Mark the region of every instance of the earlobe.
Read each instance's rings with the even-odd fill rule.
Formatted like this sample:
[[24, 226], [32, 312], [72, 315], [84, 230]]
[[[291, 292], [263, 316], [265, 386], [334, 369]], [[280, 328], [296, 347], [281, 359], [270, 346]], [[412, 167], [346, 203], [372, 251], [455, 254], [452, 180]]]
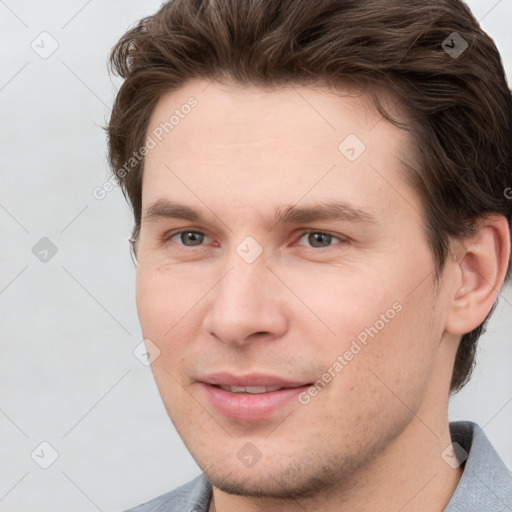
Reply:
[[480, 325], [484, 321], [496, 300], [504, 280], [510, 255], [510, 232], [507, 220], [504, 216], [494, 216], [483, 219], [479, 224], [477, 231], [473, 237], [462, 242], [462, 252], [457, 264], [459, 276], [457, 287], [454, 294], [450, 310], [446, 320], [445, 330], [450, 333], [462, 335], [471, 331]]

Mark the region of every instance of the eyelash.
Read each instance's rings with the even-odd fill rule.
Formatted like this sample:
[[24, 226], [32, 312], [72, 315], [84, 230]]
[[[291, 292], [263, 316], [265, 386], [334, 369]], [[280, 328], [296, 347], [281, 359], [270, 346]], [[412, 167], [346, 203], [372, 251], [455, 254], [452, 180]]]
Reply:
[[[329, 236], [335, 239], [339, 240], [340, 243], [345, 243], [349, 241], [349, 239], [342, 235], [336, 235], [332, 233], [326, 231], [316, 230], [303, 230], [297, 240], [301, 240], [305, 235], [310, 234], [320, 234]], [[191, 233], [209, 236], [204, 233], [200, 231], [196, 231], [192, 229], [184, 229], [186, 230], [181, 230], [164, 235], [163, 240], [163, 244], [166, 245], [173, 240], [171, 239], [183, 233]], [[319, 252], [329, 249], [336, 246], [337, 244], [329, 246], [316, 248], [314, 247], [306, 247], [309, 249]], [[177, 245], [185, 249], [200, 248], [204, 245], [194, 246], [186, 246], [182, 244], [178, 243]]]

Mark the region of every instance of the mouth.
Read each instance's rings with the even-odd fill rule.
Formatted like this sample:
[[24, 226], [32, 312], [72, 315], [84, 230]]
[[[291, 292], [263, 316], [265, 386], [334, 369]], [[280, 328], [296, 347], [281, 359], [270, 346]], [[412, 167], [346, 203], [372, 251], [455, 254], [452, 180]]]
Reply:
[[272, 392], [288, 388], [276, 386], [214, 386], [226, 391], [233, 393], [239, 393], [258, 394]]
[[296, 381], [286, 380], [276, 376], [257, 374], [242, 376], [235, 376], [231, 374], [217, 374], [206, 377], [199, 383], [211, 406], [224, 417], [244, 421], [256, 421], [276, 417], [282, 412], [300, 404], [296, 397], [308, 388], [313, 384]]

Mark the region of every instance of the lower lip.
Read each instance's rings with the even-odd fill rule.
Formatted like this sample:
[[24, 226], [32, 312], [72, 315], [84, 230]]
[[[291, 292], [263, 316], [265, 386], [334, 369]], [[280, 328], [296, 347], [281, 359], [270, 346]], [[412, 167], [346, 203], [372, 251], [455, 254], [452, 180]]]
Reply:
[[201, 386], [205, 391], [210, 401], [217, 411], [227, 417], [245, 421], [252, 421], [266, 419], [272, 416], [279, 410], [294, 400], [298, 401], [298, 395], [302, 392], [308, 389], [310, 385], [293, 388], [287, 388], [275, 391], [257, 394], [243, 393], [233, 393], [205, 383], [201, 383]]

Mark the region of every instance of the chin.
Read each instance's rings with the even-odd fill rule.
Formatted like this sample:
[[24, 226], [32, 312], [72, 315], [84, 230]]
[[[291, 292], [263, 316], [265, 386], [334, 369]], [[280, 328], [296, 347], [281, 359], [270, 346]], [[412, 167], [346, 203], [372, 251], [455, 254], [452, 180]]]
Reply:
[[263, 460], [252, 468], [241, 468], [236, 465], [229, 467], [224, 466], [219, 471], [215, 466], [203, 470], [206, 476], [213, 486], [228, 494], [240, 496], [278, 499], [286, 499], [311, 497], [320, 492], [325, 492], [326, 488], [339, 484], [340, 478], [344, 478], [353, 471], [352, 464], [347, 464], [348, 460], [333, 459], [317, 460], [305, 456], [304, 460], [293, 460], [286, 466], [271, 464], [263, 464]]
[[279, 499], [302, 498], [313, 495], [326, 485], [321, 481], [311, 482], [305, 486], [302, 482], [287, 480], [283, 481], [279, 478], [275, 478], [269, 475], [265, 476], [261, 475], [243, 478], [231, 475], [224, 478], [214, 475], [207, 475], [207, 477], [213, 486], [228, 494], [240, 496], [251, 497]]

